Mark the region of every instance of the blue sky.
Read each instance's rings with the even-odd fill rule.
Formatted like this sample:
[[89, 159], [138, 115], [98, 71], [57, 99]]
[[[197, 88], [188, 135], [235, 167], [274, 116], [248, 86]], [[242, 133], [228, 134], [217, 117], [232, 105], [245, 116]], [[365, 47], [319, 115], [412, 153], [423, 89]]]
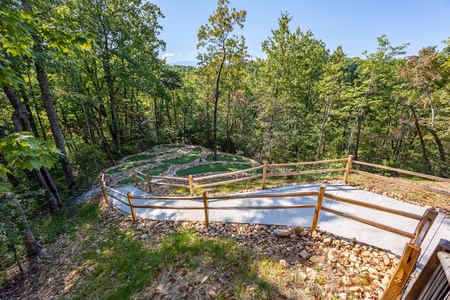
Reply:
[[[245, 36], [249, 54], [255, 57], [265, 57], [260, 44], [271, 36], [271, 30], [278, 27], [278, 19], [282, 12], [288, 12], [292, 19], [290, 27], [292, 31], [299, 27], [303, 31], [311, 30], [316, 38], [322, 40], [330, 51], [341, 45], [349, 57], [361, 56], [366, 49], [369, 53], [376, 51], [377, 37], [385, 34], [394, 47], [409, 42], [408, 55], [417, 54], [422, 47], [438, 45], [439, 50], [443, 48], [442, 41], [450, 38], [450, 0], [425, 0], [421, 1], [411, 0], [371, 0], [308, 0], [231, 0], [229, 6], [247, 10], [247, 17], [243, 30], [236, 30], [236, 34]], [[171, 63], [182, 61], [195, 61], [198, 52], [196, 48], [198, 30], [202, 24], [206, 24], [209, 16], [213, 14], [217, 4], [216, 0], [151, 0], [159, 6], [165, 16], [160, 22], [163, 27], [160, 37], [167, 43], [166, 50], [159, 55]]]

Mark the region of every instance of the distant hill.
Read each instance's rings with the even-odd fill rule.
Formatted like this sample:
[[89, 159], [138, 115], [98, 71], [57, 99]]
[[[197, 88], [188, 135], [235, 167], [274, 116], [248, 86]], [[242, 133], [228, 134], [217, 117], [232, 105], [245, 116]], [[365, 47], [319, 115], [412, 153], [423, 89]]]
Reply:
[[178, 65], [181, 66], [197, 66], [197, 61], [177, 61], [175, 62], [169, 63], [170, 66]]

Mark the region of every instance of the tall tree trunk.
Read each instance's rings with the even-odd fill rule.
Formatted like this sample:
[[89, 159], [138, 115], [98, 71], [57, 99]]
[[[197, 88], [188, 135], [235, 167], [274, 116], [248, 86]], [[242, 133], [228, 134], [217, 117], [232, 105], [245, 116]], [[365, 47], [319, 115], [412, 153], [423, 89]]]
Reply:
[[332, 98], [333, 97], [329, 96], [324, 108], [324, 111], [321, 126], [319, 141], [316, 153], [316, 160], [320, 160], [323, 147], [325, 143], [325, 126], [329, 116], [332, 104]]
[[12, 200], [11, 198], [12, 203], [17, 207], [20, 217], [20, 222], [18, 222], [18, 226], [20, 230], [20, 231], [24, 233], [24, 242], [28, 257], [33, 257], [37, 255], [41, 252], [43, 248], [41, 244], [35, 239], [30, 227], [28, 221], [20, 203], [17, 199], [13, 198]]
[[[76, 183], [73, 176], [71, 165], [66, 153], [64, 142], [60, 127], [53, 104], [53, 100], [50, 92], [47, 74], [45, 68], [38, 59], [35, 62], [35, 67], [42, 96], [52, 132], [56, 147], [60, 149], [63, 154], [60, 159], [65, 178], [70, 190], [76, 189]], [[37, 43], [35, 47], [38, 53], [43, 54], [42, 43], [36, 35], [33, 35], [34, 42]], [[24, 9], [32, 13], [33, 9], [31, 3], [27, 0], [22, 0], [21, 3]]]
[[[12, 118], [16, 133], [17, 132], [27, 131], [31, 132], [31, 127], [29, 119], [29, 113], [24, 106], [17, 97], [12, 89], [8, 86], [4, 86], [4, 91], [11, 104], [15, 110], [12, 116]], [[40, 170], [35, 170], [35, 175], [39, 183], [41, 188], [44, 190], [49, 210], [52, 212], [58, 210], [62, 203], [59, 194], [55, 185], [48, 171], [44, 166]]]
[[25, 88], [23, 84], [20, 84], [20, 91], [22, 96], [23, 102], [24, 100], [24, 105], [27, 110], [29, 114], [30, 127], [31, 127], [33, 134], [37, 137], [39, 137], [39, 133], [35, 122], [33, 116], [32, 112], [31, 114], [31, 109], [29, 104], [29, 100], [26, 93]]
[[218, 105], [220, 94], [220, 83], [222, 71], [225, 63], [225, 57], [226, 59], [225, 53], [220, 64], [217, 74], [217, 76], [215, 86], [214, 98], [215, 100], [214, 105], [213, 126], [213, 156], [212, 160], [217, 162], [217, 119]]
[[41, 131], [42, 137], [45, 139], [43, 140], [47, 140], [47, 136], [43, 126], [39, 111], [37, 104], [35, 95], [34, 94], [32, 85], [31, 81], [30, 70], [30, 66], [28, 66], [27, 74], [28, 78], [29, 86], [30, 91], [33, 102], [33, 104], [36, 114]]
[[426, 172], [427, 174], [431, 174], [431, 165], [426, 153], [426, 147], [424, 141], [422, 132], [417, 116], [411, 103], [408, 100], [407, 104], [413, 117], [416, 129], [419, 139], [421, 147], [423, 160], [426, 168]]
[[70, 189], [76, 189], [76, 183], [74, 179], [70, 162], [68, 158], [64, 143], [64, 139], [60, 128], [58, 119], [54, 108], [53, 101], [50, 91], [49, 87], [47, 74], [43, 66], [36, 61], [35, 64], [37, 75], [38, 80], [45, 107], [49, 121], [56, 147], [60, 149], [63, 155], [60, 157], [60, 161], [65, 177], [67, 183]]

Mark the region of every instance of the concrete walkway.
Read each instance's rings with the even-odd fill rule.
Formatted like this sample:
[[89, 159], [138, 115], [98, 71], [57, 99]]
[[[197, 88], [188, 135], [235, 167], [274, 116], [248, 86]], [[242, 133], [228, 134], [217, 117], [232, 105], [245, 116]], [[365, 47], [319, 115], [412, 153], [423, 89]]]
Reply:
[[[345, 238], [354, 238], [358, 241], [390, 251], [395, 254], [401, 255], [408, 238], [404, 237], [330, 213], [322, 211], [320, 217], [318, 225], [320, 229]], [[314, 209], [288, 209], [266, 210], [262, 209], [258, 210], [210, 210], [209, 216], [211, 221], [297, 226], [310, 227], [313, 219]], [[331, 200], [326, 198], [322, 206], [383, 224], [412, 233], [419, 221]], [[329, 184], [326, 188], [327, 193], [403, 211], [421, 215], [427, 210], [422, 207], [395, 200], [391, 198], [365, 191], [343, 184]], [[210, 202], [210, 207], [259, 206], [313, 204], [317, 203], [317, 196], [309, 197], [261, 198], [252, 198]], [[423, 242], [419, 268], [422, 268], [441, 239], [450, 240], [450, 218], [446, 218], [444, 214], [439, 214]], [[204, 221], [204, 210], [136, 209], [137, 215], [142, 218], [158, 220], [177, 220]], [[304, 192], [320, 190], [319, 183], [299, 186], [290, 186], [249, 193], [244, 195], [259, 194]], [[166, 206], [203, 206], [203, 201], [167, 201], [139, 200], [133, 200], [135, 205], [148, 204]], [[124, 194], [131, 192], [135, 195], [150, 195], [132, 186], [124, 186], [116, 189]], [[111, 202], [121, 210], [130, 213], [129, 207], [110, 197]]]

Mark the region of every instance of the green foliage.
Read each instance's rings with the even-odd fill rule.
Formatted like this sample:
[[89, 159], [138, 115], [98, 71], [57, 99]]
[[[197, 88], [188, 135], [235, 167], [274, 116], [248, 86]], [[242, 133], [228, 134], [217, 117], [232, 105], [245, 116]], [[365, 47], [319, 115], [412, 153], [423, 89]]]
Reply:
[[77, 151], [74, 151], [71, 156], [72, 166], [78, 185], [80, 189], [89, 188], [98, 181], [97, 177], [100, 172], [104, 167], [108, 163], [106, 155], [103, 151], [100, 150], [98, 146], [82, 143], [77, 146]]
[[56, 161], [58, 155], [62, 155], [61, 151], [51, 143], [35, 137], [26, 131], [21, 133], [15, 133], [0, 139], [0, 149], [4, 154], [10, 168], [15, 168], [31, 170], [38, 170], [42, 167], [51, 168]]

